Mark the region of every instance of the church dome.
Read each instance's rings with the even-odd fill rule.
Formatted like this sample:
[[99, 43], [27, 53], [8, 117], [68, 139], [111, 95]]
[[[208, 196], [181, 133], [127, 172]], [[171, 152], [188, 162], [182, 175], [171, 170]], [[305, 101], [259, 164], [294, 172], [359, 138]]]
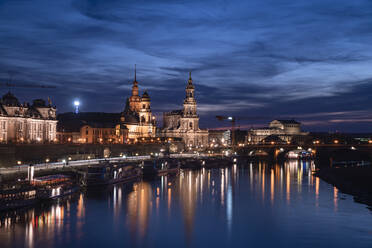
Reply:
[[148, 95], [147, 91], [145, 91], [142, 96], [142, 100], [148, 100], [149, 101], [150, 100], [149, 93]]
[[6, 106], [20, 106], [20, 104], [17, 98], [10, 92], [9, 92], [3, 96], [2, 99], [2, 103]]

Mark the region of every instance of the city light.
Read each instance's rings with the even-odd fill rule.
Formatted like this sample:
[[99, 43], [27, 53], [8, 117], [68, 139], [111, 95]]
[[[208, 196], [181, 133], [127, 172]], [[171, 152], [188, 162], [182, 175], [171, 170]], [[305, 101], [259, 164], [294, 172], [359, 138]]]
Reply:
[[75, 108], [75, 113], [78, 114], [79, 112], [80, 101], [79, 100], [75, 100], [73, 104], [74, 104]]

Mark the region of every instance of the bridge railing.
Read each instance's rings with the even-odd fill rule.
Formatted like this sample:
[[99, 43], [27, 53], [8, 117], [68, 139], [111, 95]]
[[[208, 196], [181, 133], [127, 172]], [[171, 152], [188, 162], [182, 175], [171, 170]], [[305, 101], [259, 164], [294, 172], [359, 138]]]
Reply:
[[[107, 161], [111, 163], [115, 162], [136, 161], [151, 159], [151, 156], [129, 156], [127, 157], [122, 157], [104, 158], [84, 160], [68, 161], [64, 162], [42, 163], [37, 164], [33, 164], [35, 172], [36, 171], [46, 169], [54, 169], [68, 167], [75, 167], [87, 165], [91, 165], [98, 164], [102, 161]], [[28, 168], [31, 164], [25, 164], [7, 168], [0, 168], [0, 174], [8, 174], [20, 172], [27, 172]]]

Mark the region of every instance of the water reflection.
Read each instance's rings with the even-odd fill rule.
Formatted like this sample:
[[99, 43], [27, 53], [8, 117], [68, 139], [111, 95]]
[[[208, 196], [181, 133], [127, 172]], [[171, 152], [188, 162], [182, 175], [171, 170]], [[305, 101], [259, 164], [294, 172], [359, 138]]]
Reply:
[[127, 204], [128, 224], [130, 228], [133, 237], [136, 237], [137, 240], [142, 240], [146, 233], [148, 227], [149, 217], [151, 213], [152, 197], [152, 190], [151, 185], [147, 182], [141, 182], [133, 185], [133, 191], [128, 194], [127, 200]]
[[[65, 223], [65, 220], [70, 218], [70, 211], [71, 201], [75, 202], [77, 198], [72, 196], [61, 201], [51, 204], [47, 204], [27, 210], [20, 210], [2, 213], [0, 217], [0, 232], [7, 232], [9, 236], [15, 236], [10, 239], [2, 242], [5, 246], [9, 245], [15, 247], [37, 247], [34, 241], [41, 237], [46, 240], [48, 246], [52, 246], [62, 238], [69, 240], [70, 238], [70, 222]], [[81, 226], [84, 210], [83, 195], [81, 194], [78, 201], [76, 214], [78, 220], [76, 223], [77, 227], [77, 231], [81, 230]], [[18, 239], [17, 235], [22, 235], [25, 239]]]
[[[330, 206], [332, 213], [336, 214], [341, 210], [340, 193], [335, 187], [328, 186], [312, 175], [315, 165], [313, 161], [289, 161], [281, 165], [279, 164], [269, 165], [264, 162], [252, 163], [242, 166], [234, 165], [230, 168], [191, 170], [184, 170], [173, 176], [163, 176], [153, 180], [137, 182], [130, 185], [116, 185], [99, 194], [94, 192], [91, 194], [81, 193], [50, 205], [41, 206], [25, 211], [7, 213], [0, 217], [0, 243], [6, 247], [37, 247], [41, 246], [78, 247], [80, 243], [92, 238], [94, 225], [86, 225], [91, 220], [97, 218], [97, 223], [101, 223], [107, 231], [102, 235], [109, 237], [104, 242], [120, 242], [124, 245], [141, 247], [150, 245], [155, 236], [171, 238], [169, 232], [175, 237], [173, 243], [177, 246], [193, 246], [201, 240], [201, 232], [208, 236], [209, 231], [205, 230], [206, 226], [219, 234], [214, 239], [233, 243], [237, 234], [246, 227], [246, 223], [242, 225], [239, 220], [250, 214], [249, 224], [257, 229], [261, 224], [263, 218], [266, 222], [270, 212], [281, 209], [276, 218], [286, 214], [286, 208], [299, 212], [304, 205], [310, 212], [319, 212], [319, 205]], [[113, 230], [117, 230], [118, 236], [114, 236]], [[161, 238], [156, 244], [164, 244]], [[256, 214], [262, 217], [255, 220]]]

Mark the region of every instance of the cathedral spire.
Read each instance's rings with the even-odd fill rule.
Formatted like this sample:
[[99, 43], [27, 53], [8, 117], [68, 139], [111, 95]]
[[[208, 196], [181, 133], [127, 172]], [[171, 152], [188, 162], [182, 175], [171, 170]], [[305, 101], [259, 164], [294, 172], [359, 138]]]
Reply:
[[192, 84], [192, 83], [191, 70], [189, 73], [189, 78], [188, 83], [191, 84]]
[[134, 78], [134, 82], [136, 82], [136, 63], [135, 65], [135, 69]]

